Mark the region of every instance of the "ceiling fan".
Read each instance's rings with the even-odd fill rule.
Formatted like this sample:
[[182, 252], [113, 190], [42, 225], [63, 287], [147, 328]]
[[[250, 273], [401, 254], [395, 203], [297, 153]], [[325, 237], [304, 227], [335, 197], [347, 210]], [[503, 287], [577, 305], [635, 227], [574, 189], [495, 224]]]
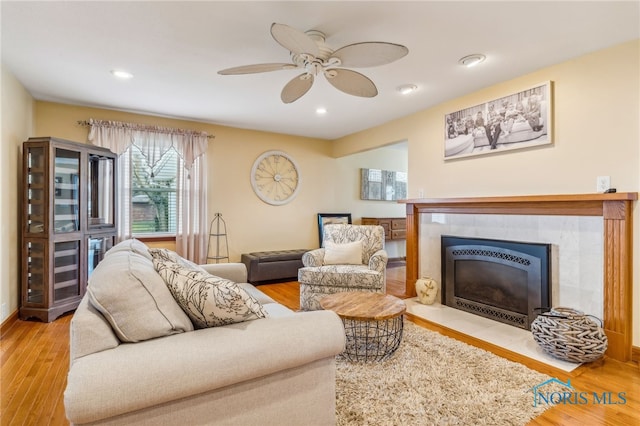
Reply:
[[398, 44], [383, 42], [363, 42], [348, 45], [334, 51], [325, 44], [325, 36], [322, 32], [313, 30], [304, 32], [283, 24], [273, 23], [270, 30], [274, 40], [290, 52], [292, 63], [265, 63], [234, 67], [218, 71], [222, 75], [233, 75], [268, 72], [280, 70], [301, 69], [305, 71], [291, 80], [286, 84], [281, 93], [281, 98], [284, 103], [292, 103], [309, 91], [317, 74], [323, 74], [334, 87], [343, 92], [354, 96], [367, 97], [373, 97], [379, 94], [375, 85], [368, 77], [355, 71], [341, 67], [370, 67], [388, 64], [408, 55], [408, 48]]

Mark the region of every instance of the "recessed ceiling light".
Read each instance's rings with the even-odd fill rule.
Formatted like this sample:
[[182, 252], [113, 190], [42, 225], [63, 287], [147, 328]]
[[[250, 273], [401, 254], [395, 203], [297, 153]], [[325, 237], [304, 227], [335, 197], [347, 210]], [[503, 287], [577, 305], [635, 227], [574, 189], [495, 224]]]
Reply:
[[417, 86], [413, 84], [407, 84], [397, 87], [397, 89], [401, 94], [406, 95], [410, 94], [416, 91], [417, 90]]
[[458, 61], [458, 63], [466, 67], [472, 67], [482, 62], [486, 59], [485, 55], [479, 54], [474, 54], [463, 57]]
[[323, 115], [327, 113], [327, 112], [326, 108], [322, 107], [318, 107], [316, 110], [316, 114], [321, 115]]
[[111, 74], [116, 77], [120, 79], [129, 79], [133, 78], [133, 74], [123, 70], [111, 70]]

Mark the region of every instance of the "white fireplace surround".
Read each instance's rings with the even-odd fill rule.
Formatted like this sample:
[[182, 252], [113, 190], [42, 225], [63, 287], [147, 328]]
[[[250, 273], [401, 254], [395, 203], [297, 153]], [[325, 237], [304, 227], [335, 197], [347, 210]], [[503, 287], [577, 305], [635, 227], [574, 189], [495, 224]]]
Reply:
[[[556, 237], [545, 237], [546, 241], [557, 245], [556, 283], [558, 288], [553, 300], [554, 304], [570, 302], [572, 307], [585, 309], [595, 315], [602, 311], [603, 327], [608, 338], [607, 356], [625, 362], [632, 359], [633, 304], [633, 207], [638, 198], [638, 192], [624, 193], [535, 195], [488, 197], [402, 200], [406, 205], [407, 221], [407, 275], [405, 290], [408, 297], [416, 296], [414, 284], [421, 274], [430, 272], [427, 265], [421, 270], [423, 260], [428, 258], [429, 243], [421, 244], [421, 226], [452, 224], [447, 215], [458, 214], [470, 217], [472, 225], [465, 225], [467, 231], [476, 232], [480, 229], [484, 229], [482, 236], [508, 236], [525, 229], [530, 229], [531, 235], [541, 235], [554, 229], [561, 231]], [[533, 216], [523, 222], [512, 222], [517, 225], [506, 227], [505, 219], [495, 220], [491, 216]], [[574, 223], [562, 221], [574, 217], [599, 218], [603, 222], [600, 228], [591, 228], [591, 221], [579, 219]], [[576, 239], [578, 249], [587, 251], [577, 253], [565, 248], [563, 238]], [[593, 296], [589, 293], [591, 286], [584, 286], [593, 279], [602, 280], [603, 290], [593, 288]], [[527, 220], [538, 221], [546, 226], [529, 226]], [[575, 234], [563, 232], [572, 227], [580, 232]], [[591, 249], [602, 250], [602, 254], [590, 253]], [[596, 236], [596, 229], [601, 229], [603, 234]], [[423, 224], [422, 215], [429, 215]], [[549, 216], [562, 218], [558, 222]], [[591, 305], [590, 299], [601, 306]], [[428, 250], [424, 258], [421, 250]], [[518, 234], [516, 238], [528, 239]], [[558, 245], [558, 237], [563, 244]], [[576, 260], [566, 262], [566, 258]], [[571, 295], [577, 295], [574, 301]], [[437, 254], [435, 261], [440, 261]], [[589, 235], [595, 236], [591, 241]]]
[[548, 244], [552, 245], [551, 262], [551, 293], [552, 307], [563, 306], [574, 308], [603, 319], [603, 270], [604, 248], [603, 230], [604, 222], [602, 217], [584, 216], [501, 215], [490, 214], [425, 213], [420, 215], [419, 254], [419, 275], [432, 278], [442, 285], [441, 272], [441, 235], [448, 235], [460, 237], [481, 238]]

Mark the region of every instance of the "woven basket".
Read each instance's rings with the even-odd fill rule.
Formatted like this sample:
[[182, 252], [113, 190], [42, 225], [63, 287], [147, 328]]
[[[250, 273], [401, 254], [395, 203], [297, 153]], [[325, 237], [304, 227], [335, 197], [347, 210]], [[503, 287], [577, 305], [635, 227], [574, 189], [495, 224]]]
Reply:
[[[602, 322], [597, 318], [574, 309], [562, 307], [553, 308], [548, 312], [540, 314], [531, 324], [531, 329], [534, 339], [545, 352], [559, 359], [577, 363], [590, 362], [600, 358], [604, 355], [608, 345], [607, 337], [602, 327]], [[596, 323], [592, 318], [597, 319], [601, 324]]]

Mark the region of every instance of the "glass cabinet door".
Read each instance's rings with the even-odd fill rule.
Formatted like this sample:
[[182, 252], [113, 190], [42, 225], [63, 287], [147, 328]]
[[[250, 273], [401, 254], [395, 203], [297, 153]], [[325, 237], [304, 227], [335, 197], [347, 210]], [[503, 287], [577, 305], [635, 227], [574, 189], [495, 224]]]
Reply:
[[45, 303], [45, 285], [47, 282], [45, 274], [45, 257], [46, 259], [45, 243], [41, 241], [28, 241], [23, 248], [26, 261], [26, 289], [26, 293], [23, 297], [27, 303], [40, 304]]
[[27, 221], [26, 225], [27, 227], [26, 232], [31, 233], [43, 233], [48, 231], [45, 228], [46, 224], [45, 217], [46, 193], [45, 189], [46, 171], [46, 149], [42, 146], [32, 147], [26, 152], [26, 189], [27, 193], [26, 208]]
[[54, 171], [54, 210], [53, 214], [54, 226], [54, 232], [59, 233], [74, 232], [80, 230], [79, 211], [79, 202], [80, 152], [56, 148]]
[[54, 292], [54, 302], [80, 295], [80, 240], [61, 242], [55, 243], [54, 254]]
[[113, 246], [114, 236], [108, 236], [106, 237], [89, 237], [87, 243], [88, 243], [87, 258], [87, 277], [90, 277], [91, 274], [100, 261], [104, 258], [105, 253]]
[[114, 227], [114, 163], [116, 159], [93, 154], [89, 154], [87, 193], [87, 215], [89, 227]]

